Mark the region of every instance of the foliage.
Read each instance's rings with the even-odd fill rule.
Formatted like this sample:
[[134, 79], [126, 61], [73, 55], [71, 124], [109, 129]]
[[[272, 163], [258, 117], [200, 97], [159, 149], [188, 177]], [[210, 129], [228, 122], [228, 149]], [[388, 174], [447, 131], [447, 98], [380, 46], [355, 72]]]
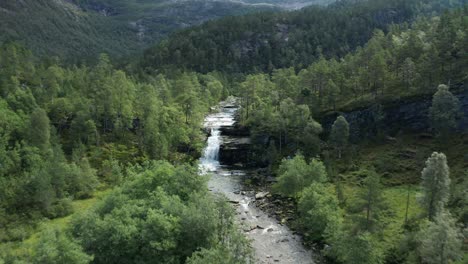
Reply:
[[462, 243], [462, 235], [457, 226], [455, 221], [448, 212], [442, 212], [435, 217], [434, 222], [428, 222], [420, 232], [419, 235], [421, 242], [419, 251], [423, 262], [430, 264], [440, 263], [444, 264], [451, 263], [462, 258], [462, 253], [461, 249]]
[[[186, 68], [202, 72], [209, 72], [215, 70], [239, 73], [250, 73], [258, 71], [264, 72], [276, 69], [292, 67], [303, 68], [319, 58], [322, 54], [328, 57], [342, 57], [359, 46], [364, 45], [372, 36], [374, 29], [384, 30], [390, 25], [412, 20], [421, 13], [436, 11], [440, 1], [431, 0], [425, 2], [427, 11], [420, 7], [423, 2], [418, 0], [406, 1], [380, 1], [341, 1], [337, 4], [324, 7], [315, 6], [288, 13], [276, 13], [270, 12], [248, 15], [241, 17], [228, 17], [220, 20], [206, 23], [201, 26], [190, 28], [174, 34], [154, 47], [146, 51], [142, 63], [141, 68]], [[375, 77], [375, 83], [384, 81], [379, 66], [375, 72], [380, 74], [370, 76]], [[381, 56], [371, 61], [376, 66], [381, 65], [385, 58]], [[454, 1], [454, 6], [461, 5], [464, 1]], [[329, 84], [326, 80], [323, 84]]]
[[426, 166], [422, 172], [422, 177], [421, 186], [423, 190], [423, 196], [421, 200], [422, 204], [426, 209], [429, 220], [434, 220], [436, 216], [443, 212], [446, 205], [449, 199], [450, 193], [450, 175], [445, 154], [435, 152], [426, 160]]
[[[149, 158], [189, 161], [197, 157], [202, 145], [201, 119], [210, 106], [221, 99], [225, 87], [214, 74], [202, 75], [190, 73], [175, 75], [173, 80], [162, 75], [140, 81], [113, 67], [107, 55], [101, 55], [96, 66], [90, 67], [84, 66], [62, 67], [54, 61], [40, 62], [27, 50], [16, 44], [7, 44], [0, 47], [0, 160], [0, 207], [11, 215], [2, 220], [5, 224], [2, 229], [11, 221], [16, 221], [19, 215], [29, 220], [37, 220], [42, 217], [57, 218], [71, 213], [71, 200], [91, 197], [98, 186], [120, 184], [123, 180], [123, 173], [128, 163], [140, 163]], [[187, 113], [186, 102], [177, 101], [180, 79], [191, 92], [191, 107]], [[1, 238], [8, 240], [19, 237], [9, 235]]]
[[1, 1], [2, 14], [0, 21], [0, 44], [12, 41], [18, 41], [34, 51], [38, 55], [42, 57], [56, 56], [69, 62], [95, 61], [98, 54], [104, 52], [110, 54], [114, 57], [120, 57], [137, 54], [154, 43], [161, 40], [170, 33], [188, 25], [197, 25], [208, 20], [231, 15], [238, 15], [265, 10], [278, 10], [267, 6], [246, 5], [232, 2], [198, 2], [144, 1], [72, 0], [68, 1], [26, 0], [21, 2]]
[[308, 164], [304, 157], [300, 153], [291, 159], [284, 159], [281, 164], [278, 171], [278, 181], [274, 187], [277, 191], [283, 195], [298, 198], [302, 190], [314, 183], [323, 183], [327, 181], [327, 175], [325, 167], [321, 161], [313, 158]]
[[439, 85], [438, 90], [433, 97], [432, 105], [429, 111], [431, 120], [432, 126], [440, 135], [445, 136], [451, 131], [457, 128], [457, 119], [459, 116], [460, 111], [459, 100], [449, 91], [448, 86], [444, 85]]
[[329, 140], [332, 146], [333, 145], [338, 151], [338, 158], [341, 158], [342, 153], [343, 149], [347, 146], [349, 137], [349, 125], [345, 118], [343, 116], [339, 116], [333, 124]]
[[[243, 249], [245, 253], [245, 241], [238, 238], [233, 228], [233, 221], [231, 213], [224, 206], [224, 202], [217, 201], [208, 195], [204, 178], [198, 176], [195, 169], [184, 166], [175, 167], [166, 162], [150, 162], [142, 166], [137, 166], [129, 170], [128, 180], [108, 196], [91, 211], [74, 220], [73, 234], [79, 239], [85, 251], [95, 256], [94, 263], [113, 263], [128, 262], [151, 263], [156, 259], [165, 263], [181, 263], [199, 249], [212, 250], [219, 245], [230, 245], [224, 248], [225, 252], [234, 259], [242, 260], [235, 250]], [[223, 215], [218, 214], [223, 211]]]
[[37, 264], [59, 264], [63, 263], [78, 264], [85, 264], [90, 263], [93, 259], [93, 257], [88, 255], [83, 252], [81, 247], [74, 241], [65, 234], [58, 230], [50, 229], [46, 229], [43, 233], [40, 239], [35, 246], [34, 251], [34, 255], [32, 263]]
[[336, 243], [336, 249], [332, 250], [331, 255], [337, 258], [340, 262], [345, 263], [374, 264], [378, 264], [383, 263], [384, 259], [383, 255], [383, 251], [377, 243], [375, 238], [369, 232], [364, 232], [356, 235], [352, 234], [341, 234]]
[[315, 183], [303, 190], [302, 195], [298, 203], [298, 211], [300, 214], [299, 225], [308, 236], [313, 240], [319, 241], [322, 240], [329, 241], [336, 236], [336, 234], [342, 228], [343, 216], [343, 211], [339, 206], [339, 202], [333, 189], [329, 186], [319, 183]]
[[381, 223], [382, 214], [384, 213], [387, 208], [387, 205], [384, 199], [382, 191], [383, 187], [381, 183], [380, 176], [375, 172], [376, 171], [372, 169], [368, 170], [366, 180], [365, 178], [364, 183], [363, 190], [359, 194], [356, 201], [352, 206], [352, 211], [357, 213], [355, 222], [356, 221], [358, 230], [364, 230], [372, 233], [376, 231], [382, 229], [376, 226]]

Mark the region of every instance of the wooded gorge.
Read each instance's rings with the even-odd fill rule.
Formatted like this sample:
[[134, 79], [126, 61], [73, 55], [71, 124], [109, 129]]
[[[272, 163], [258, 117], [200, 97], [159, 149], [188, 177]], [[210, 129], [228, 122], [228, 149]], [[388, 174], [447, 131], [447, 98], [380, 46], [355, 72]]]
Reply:
[[[269, 227], [255, 226], [244, 229], [236, 206], [244, 210], [241, 203], [215, 193], [208, 183], [217, 170], [202, 174], [198, 164], [214, 131], [203, 127], [205, 116], [218, 113], [220, 101], [228, 100], [227, 109], [238, 107], [230, 133], [249, 137], [233, 164], [229, 177], [237, 170], [246, 171], [239, 193], [254, 192], [252, 205], [301, 236], [300, 244], [313, 251], [311, 263], [377, 264], [382, 263], [466, 263], [468, 256], [467, 234], [468, 218], [468, 88], [468, 7], [464, 1], [413, 0], [409, 1], [345, 0], [326, 6], [312, 6], [292, 12], [264, 12], [223, 18], [178, 31], [146, 50], [137, 39], [127, 42], [128, 32], [122, 31], [120, 40], [113, 38], [121, 25], [91, 14], [77, 20], [62, 19], [71, 11], [58, 6], [48, 9], [38, 3], [37, 12], [47, 11], [57, 27], [45, 28], [33, 34], [18, 34], [20, 43], [0, 38], [0, 253], [0, 263], [228, 263], [300, 263], [284, 258], [259, 259], [256, 246], [245, 235], [256, 229], [262, 234], [274, 231]], [[142, 3], [122, 1], [121, 10], [126, 18], [149, 10]], [[24, 18], [25, 13], [19, 12], [0, 19], [0, 32], [6, 36], [15, 20]], [[101, 34], [87, 19], [110, 22], [109, 35]], [[56, 41], [61, 46], [68, 42], [73, 48], [61, 51], [42, 47]], [[88, 8], [89, 1], [67, 1], [67, 8]], [[80, 61], [88, 61], [87, 55], [107, 51], [93, 59], [94, 63], [71, 64]], [[22, 44], [39, 40], [38, 49], [31, 51]], [[142, 52], [141, 56], [124, 57], [134, 51]], [[75, 15], [93, 11], [77, 10]], [[9, 10], [2, 6], [0, 14]]]

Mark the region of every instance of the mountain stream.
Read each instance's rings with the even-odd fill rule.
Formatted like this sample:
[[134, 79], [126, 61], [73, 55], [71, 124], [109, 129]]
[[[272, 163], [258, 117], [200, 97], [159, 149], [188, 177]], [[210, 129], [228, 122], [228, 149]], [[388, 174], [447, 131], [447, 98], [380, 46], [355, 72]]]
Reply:
[[235, 118], [238, 107], [234, 100], [221, 103], [217, 112], [209, 115], [205, 118], [204, 127], [211, 132], [207, 144], [200, 162], [200, 169], [201, 173], [211, 175], [208, 185], [212, 192], [223, 194], [230, 202], [236, 206], [236, 214], [238, 223], [247, 237], [251, 240], [251, 244], [254, 250], [255, 263], [286, 263], [309, 264], [315, 263], [312, 259], [312, 253], [303, 246], [300, 237], [296, 235], [287, 227], [281, 224], [275, 219], [269, 216], [253, 204], [255, 200], [255, 193], [252, 191], [244, 190], [242, 183], [243, 178], [248, 174], [248, 170], [240, 170], [223, 164], [219, 162], [220, 149], [224, 142], [232, 141], [231, 136], [223, 135], [222, 128], [232, 128], [236, 122]]

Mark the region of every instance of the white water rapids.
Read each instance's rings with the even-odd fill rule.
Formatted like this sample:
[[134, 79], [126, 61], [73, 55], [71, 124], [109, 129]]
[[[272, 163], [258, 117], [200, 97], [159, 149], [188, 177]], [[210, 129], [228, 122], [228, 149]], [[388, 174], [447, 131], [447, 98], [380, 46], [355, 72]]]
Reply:
[[252, 203], [255, 199], [255, 193], [243, 189], [242, 182], [242, 178], [246, 176], [247, 171], [235, 170], [219, 163], [219, 151], [224, 139], [229, 138], [222, 135], [220, 128], [225, 127], [232, 127], [235, 123], [235, 114], [237, 109], [234, 101], [221, 103], [219, 112], [214, 114], [208, 115], [205, 120], [205, 128], [211, 131], [203, 156], [200, 160], [200, 170], [202, 174], [212, 174], [208, 184], [211, 191], [223, 194], [230, 201], [237, 205], [236, 210], [237, 219], [240, 226], [246, 235], [251, 241], [252, 247], [254, 248], [256, 263], [289, 263], [308, 264], [313, 263], [311, 252], [305, 249], [301, 243], [301, 239], [288, 228], [256, 207]]

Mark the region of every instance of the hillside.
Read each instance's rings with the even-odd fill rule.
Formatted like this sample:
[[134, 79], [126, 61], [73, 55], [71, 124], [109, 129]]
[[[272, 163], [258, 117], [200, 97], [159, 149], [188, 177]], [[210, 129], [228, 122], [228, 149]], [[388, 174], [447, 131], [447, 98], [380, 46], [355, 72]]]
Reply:
[[17, 41], [30, 48], [37, 54], [43, 56], [57, 56], [62, 59], [72, 59], [76, 61], [85, 60], [101, 52], [105, 52], [113, 55], [128, 54], [144, 47], [137, 37], [137, 30], [128, 25], [121, 23], [116, 23], [103, 16], [84, 12], [73, 4], [64, 1], [32, 0], [0, 2], [0, 33], [0, 42]]
[[400, 1], [369, 0], [371, 1], [342, 1], [327, 7], [309, 7], [295, 12], [267, 13], [243, 16], [239, 18], [226, 18], [208, 23], [173, 34], [166, 40], [146, 51], [141, 68], [158, 69], [170, 67], [189, 69], [202, 72], [208, 72], [216, 70], [232, 73], [261, 72], [269, 72], [276, 68], [295, 67], [300, 69], [314, 61], [321, 56], [338, 58], [366, 43], [372, 35], [375, 29], [388, 30], [389, 25], [413, 21], [417, 16], [436, 13], [445, 8], [460, 6], [464, 1], [438, 1], [432, 0], [422, 1], [416, 0]]
[[263, 10], [280, 10], [276, 7], [249, 5], [235, 2], [219, 1], [168, 2], [160, 1], [70, 1], [26, 0], [22, 1], [0, 1], [0, 42], [18, 41], [34, 51], [37, 55], [57, 56], [63, 59], [76, 62], [96, 57], [98, 53], [107, 53], [115, 57], [138, 53], [145, 48], [178, 29], [200, 24], [205, 21], [231, 15], [238, 15]]

